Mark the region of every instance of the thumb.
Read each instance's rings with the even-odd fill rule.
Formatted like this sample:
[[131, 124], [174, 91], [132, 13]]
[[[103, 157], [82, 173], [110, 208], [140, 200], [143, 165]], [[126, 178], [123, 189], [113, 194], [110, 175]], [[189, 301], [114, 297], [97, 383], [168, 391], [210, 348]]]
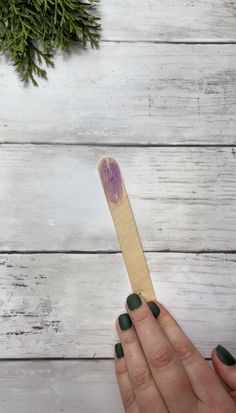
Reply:
[[231, 395], [232, 395], [235, 401], [236, 401], [236, 363], [234, 358], [230, 352], [222, 346], [218, 345], [212, 352], [212, 361], [215, 369], [218, 375], [228, 387], [231, 391]]

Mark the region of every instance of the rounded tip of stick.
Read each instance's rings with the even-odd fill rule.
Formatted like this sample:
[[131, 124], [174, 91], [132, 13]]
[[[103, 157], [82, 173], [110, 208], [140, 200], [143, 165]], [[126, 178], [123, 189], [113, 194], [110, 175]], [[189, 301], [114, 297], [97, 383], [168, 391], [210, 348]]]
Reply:
[[118, 167], [119, 168], [118, 162], [113, 158], [111, 157], [105, 157], [101, 159], [100, 159], [98, 163], [98, 167], [99, 173], [104, 165], [108, 165], [112, 163], [112, 164], [116, 164]]
[[123, 185], [122, 178], [119, 166], [116, 160], [110, 157], [107, 157], [100, 160], [98, 166], [99, 172], [105, 193], [107, 198], [109, 202], [117, 203], [122, 200], [123, 192]]

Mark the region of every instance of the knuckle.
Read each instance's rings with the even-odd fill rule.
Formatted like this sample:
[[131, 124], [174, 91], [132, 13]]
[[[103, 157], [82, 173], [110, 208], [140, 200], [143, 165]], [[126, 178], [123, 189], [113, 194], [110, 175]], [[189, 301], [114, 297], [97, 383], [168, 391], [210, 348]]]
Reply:
[[195, 378], [197, 382], [208, 382], [208, 385], [214, 385], [214, 375], [213, 375], [211, 370], [210, 369], [208, 370], [207, 362], [204, 359], [204, 363], [197, 363], [197, 365], [195, 367], [194, 372]]
[[175, 344], [174, 349], [177, 355], [181, 361], [186, 361], [192, 358], [192, 357], [194, 353], [194, 348], [191, 344], [186, 341], [180, 341]]
[[216, 410], [219, 406], [217, 400], [216, 402], [215, 397], [212, 397], [208, 399], [205, 404], [211, 409], [212, 409]]
[[124, 374], [127, 373], [127, 369], [125, 364], [123, 363], [117, 363], [115, 367], [116, 373], [116, 374], [118, 378]]
[[226, 406], [225, 401], [226, 400], [221, 400], [217, 399], [215, 395], [210, 395], [204, 402], [200, 402], [202, 406], [204, 406], [209, 412], [220, 413], [232, 413], [236, 411], [232, 410], [232, 405]]
[[132, 379], [132, 381], [134, 385], [136, 388], [145, 389], [150, 386], [151, 381], [151, 377], [149, 369], [146, 367], [141, 367], [143, 368], [138, 368], [134, 373]]
[[122, 398], [125, 409], [127, 409], [135, 402], [135, 398], [133, 390], [130, 386], [129, 388], [124, 391], [122, 395]]
[[135, 359], [136, 355], [136, 354], [134, 350], [133, 346], [129, 347], [130, 346], [126, 347], [125, 356], [126, 361], [129, 362], [130, 362]]
[[141, 309], [135, 314], [133, 316], [133, 320], [135, 325], [140, 325], [146, 322], [150, 316], [150, 312], [145, 308]]
[[128, 345], [134, 343], [137, 339], [136, 333], [134, 332], [126, 332], [128, 333], [124, 334], [123, 341], [124, 341], [124, 345]]
[[172, 327], [174, 322], [172, 318], [169, 316], [168, 315], [160, 317], [159, 321], [163, 329], [168, 329]]
[[151, 350], [150, 355], [150, 363], [157, 368], [161, 368], [169, 365], [172, 361], [174, 357], [173, 351], [172, 350], [170, 346], [160, 347], [161, 346], [156, 346]]

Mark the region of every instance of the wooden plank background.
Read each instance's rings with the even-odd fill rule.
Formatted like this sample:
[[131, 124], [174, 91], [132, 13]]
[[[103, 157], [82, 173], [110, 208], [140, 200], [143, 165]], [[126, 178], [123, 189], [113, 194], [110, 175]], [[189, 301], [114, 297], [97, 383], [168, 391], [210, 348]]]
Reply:
[[109, 360], [83, 361], [79, 360], [49, 361], [31, 361], [9, 361], [0, 363], [0, 408], [3, 413], [40, 413], [44, 412], [57, 413], [90, 413], [105, 412], [120, 413], [123, 411], [115, 380], [113, 364], [113, 361]]
[[236, 44], [212, 45], [133, 43], [113, 43], [101, 43], [101, 49], [72, 55], [69, 59], [59, 54], [55, 61], [56, 69], [49, 70], [49, 82], [39, 81], [40, 88], [24, 88], [19, 82], [13, 69], [6, 65], [2, 66], [0, 114], [0, 142], [57, 142], [87, 144], [121, 144], [125, 145], [136, 144], [172, 144], [236, 144], [235, 132], [236, 128]]
[[127, 188], [137, 221], [145, 251], [167, 250], [194, 251], [236, 251], [236, 157], [234, 147], [215, 148], [125, 148], [65, 146], [57, 145], [3, 145], [0, 152], [0, 172], [2, 179], [0, 189], [0, 225], [1, 229], [0, 250], [38, 251], [115, 251], [119, 250], [114, 230], [97, 171], [97, 162], [103, 157], [110, 154], [120, 162]]
[[209, 357], [211, 348], [221, 342], [236, 355], [235, 303], [236, 203], [235, 194], [236, 178], [236, 8], [233, 0], [126, 0], [103, 0], [99, 8], [103, 28], [101, 45], [98, 50], [77, 51], [68, 56], [56, 55], [56, 70], [48, 70], [48, 82], [39, 81], [40, 88], [24, 87], [3, 57], [0, 62], [0, 345], [0, 410], [9, 413], [75, 412], [90, 413], [101, 411], [118, 413], [122, 410], [113, 370], [113, 355], [113, 345], [117, 339], [113, 322], [123, 308], [130, 287], [96, 169], [97, 162], [102, 156], [112, 155], [120, 162], [143, 242], [158, 297], [172, 312], [205, 357]]
[[19, 405], [23, 413], [32, 413], [32, 405], [34, 409], [34, 413], [41, 413], [45, 411], [50, 411], [50, 413], [63, 413], [94, 412], [99, 413], [110, 412], [112, 407], [112, 413], [120, 413], [123, 411], [121, 401], [117, 391], [117, 387], [114, 374], [113, 360], [64, 360], [55, 361], [51, 360], [34, 362], [30, 360], [25, 361], [9, 361], [0, 363], [0, 409], [5, 413], [19, 413]]
[[[118, 339], [115, 329], [114, 323], [119, 314], [125, 311], [125, 298], [131, 291], [121, 254], [68, 254], [5, 254], [0, 256], [1, 333], [0, 338], [1, 358], [26, 358], [71, 357], [90, 358], [113, 357], [113, 348]], [[146, 255], [157, 295], [160, 301], [167, 306], [205, 357], [209, 358], [211, 349], [223, 340], [223, 344], [236, 353], [235, 330], [236, 315], [235, 308], [236, 278], [236, 260], [234, 254], [147, 253]], [[205, 334], [208, 330], [212, 334]]]
[[235, 24], [236, 12], [236, 6], [234, 0], [164, 0], [129, 0], [125, 2], [121, 0], [104, 0], [101, 4], [101, 13], [103, 20], [103, 39], [109, 40], [142, 41], [149, 41], [192, 42], [190, 41], [207, 43], [212, 42], [235, 42], [236, 38], [236, 28]]
[[0, 363], [0, 409], [5, 413], [19, 413], [19, 407], [21, 412], [28, 413], [32, 413], [32, 405], [35, 413], [41, 413], [45, 411], [52, 413], [66, 412], [70, 413], [87, 412], [91, 413], [104, 412], [121, 413], [123, 409], [117, 390], [114, 373], [113, 361], [109, 360], [83, 361], [79, 360], [47, 361], [34, 362], [30, 361], [24, 361], [16, 362], [12, 361]]

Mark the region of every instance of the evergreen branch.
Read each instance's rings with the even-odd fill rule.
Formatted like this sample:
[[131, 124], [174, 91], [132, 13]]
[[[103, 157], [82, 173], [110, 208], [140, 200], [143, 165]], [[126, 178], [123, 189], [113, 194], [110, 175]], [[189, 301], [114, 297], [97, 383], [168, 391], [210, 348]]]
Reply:
[[101, 25], [100, 27], [99, 18], [92, 13], [100, 0], [89, 0], [85, 1], [75, 0], [0, 0], [0, 53], [6, 55], [15, 67], [23, 82], [32, 81], [33, 85], [37, 85], [36, 76], [46, 79], [47, 73], [41, 66], [54, 66], [53, 60], [53, 54], [56, 48], [66, 51], [75, 44], [77, 44], [84, 49], [88, 43], [93, 47], [98, 47]]

